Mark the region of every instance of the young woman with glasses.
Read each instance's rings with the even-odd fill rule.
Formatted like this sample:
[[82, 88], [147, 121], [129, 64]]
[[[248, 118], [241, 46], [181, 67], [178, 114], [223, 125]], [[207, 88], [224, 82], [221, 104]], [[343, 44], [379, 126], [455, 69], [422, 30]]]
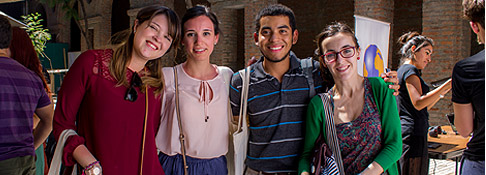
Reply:
[[162, 78], [162, 56], [179, 43], [180, 22], [175, 12], [165, 6], [153, 5], [140, 10], [126, 40], [113, 49], [101, 50], [89, 50], [80, 55], [76, 60], [65, 77], [59, 94], [54, 119], [54, 134], [57, 140], [63, 130], [70, 129], [75, 130], [77, 134], [68, 138], [65, 145], [63, 155], [63, 165], [70, 167], [77, 163], [85, 174], [143, 174], [164, 174], [163, 170], [158, 161], [155, 140], [155, 135], [160, 122], [161, 96], [164, 85]]
[[400, 50], [401, 57], [401, 65], [398, 71], [398, 75], [400, 87], [398, 99], [400, 111], [400, 116], [405, 153], [402, 168], [404, 175], [410, 174], [415, 175], [428, 174], [428, 158], [427, 135], [429, 126], [427, 109], [435, 105], [451, 88], [451, 79], [450, 79], [434, 90], [429, 92], [429, 87], [421, 77], [421, 72], [431, 61], [431, 56], [433, 52], [433, 40], [421, 35], [416, 32], [409, 32], [399, 37], [399, 43], [403, 45]]
[[393, 90], [379, 77], [371, 77], [365, 78], [360, 76], [357, 71], [360, 49], [356, 38], [352, 30], [346, 24], [336, 23], [326, 27], [316, 38], [321, 69], [327, 80], [334, 81], [335, 85], [326, 94], [330, 95], [332, 103], [324, 106], [319, 94], [313, 98], [308, 106], [306, 125], [304, 150], [299, 165], [299, 174], [311, 174], [311, 159], [316, 141], [319, 134], [326, 136], [326, 130], [324, 126], [326, 117], [324, 110], [332, 107], [334, 121], [339, 148], [342, 157], [345, 174], [380, 174], [386, 171], [390, 174], [398, 174], [396, 162], [402, 153], [402, 144], [400, 134], [400, 123]]
[[[183, 158], [179, 138], [179, 127], [176, 109], [176, 87], [179, 92], [179, 106], [182, 129], [185, 139], [185, 151], [189, 174], [205, 174], [224, 175], [228, 174], [226, 159], [225, 155], [228, 150], [228, 107], [229, 81], [224, 77], [230, 77], [233, 73], [229, 68], [215, 65], [210, 63], [210, 57], [219, 39], [220, 33], [219, 22], [215, 14], [206, 7], [202, 6], [196, 6], [187, 10], [182, 19], [182, 47], [187, 61], [174, 67], [163, 68], [164, 81], [166, 85], [162, 102], [162, 118], [156, 138], [157, 147], [160, 151], [159, 158], [166, 174], [180, 175], [184, 174]], [[175, 84], [176, 77], [178, 82], [178, 88]], [[177, 70], [177, 77], [174, 76]]]

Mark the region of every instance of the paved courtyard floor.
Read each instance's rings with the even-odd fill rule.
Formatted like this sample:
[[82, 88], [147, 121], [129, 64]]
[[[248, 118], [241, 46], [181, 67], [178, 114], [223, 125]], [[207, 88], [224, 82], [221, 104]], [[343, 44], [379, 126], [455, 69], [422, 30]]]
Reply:
[[[429, 164], [429, 175], [455, 175], [456, 162], [452, 160], [431, 159], [430, 159]], [[460, 163], [459, 162], [458, 168], [460, 167]]]

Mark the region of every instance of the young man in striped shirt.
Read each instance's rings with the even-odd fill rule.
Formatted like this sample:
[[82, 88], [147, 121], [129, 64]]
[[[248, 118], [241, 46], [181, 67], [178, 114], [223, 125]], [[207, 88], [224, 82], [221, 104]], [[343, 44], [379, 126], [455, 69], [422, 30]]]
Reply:
[[[256, 18], [256, 31], [254, 35], [255, 42], [263, 55], [256, 63], [251, 65], [250, 81], [248, 97], [248, 111], [250, 132], [245, 174], [295, 174], [297, 170], [298, 159], [302, 150], [304, 134], [304, 121], [307, 105], [310, 99], [310, 85], [307, 80], [312, 80], [316, 91], [323, 92], [334, 85], [324, 83], [319, 73], [319, 65], [318, 61], [312, 61], [312, 73], [312, 77], [307, 79], [300, 60], [291, 51], [291, 47], [298, 41], [298, 32], [293, 11], [289, 8], [280, 4], [275, 4], [266, 7], [260, 11]], [[239, 113], [242, 83], [241, 76], [237, 73], [232, 76], [230, 95], [232, 111], [235, 115]], [[386, 80], [397, 83], [396, 71], [387, 75], [395, 77]], [[398, 89], [397, 85], [393, 85], [393, 89]]]

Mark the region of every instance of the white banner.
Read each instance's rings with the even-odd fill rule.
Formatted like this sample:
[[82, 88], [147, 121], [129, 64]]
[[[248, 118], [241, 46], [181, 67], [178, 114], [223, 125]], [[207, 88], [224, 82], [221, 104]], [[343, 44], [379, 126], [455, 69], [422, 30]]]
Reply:
[[361, 58], [358, 62], [358, 73], [365, 77], [376, 77], [383, 73], [388, 63], [389, 40], [390, 34], [390, 23], [388, 23], [365, 17], [356, 15], [354, 15], [355, 19], [355, 33], [359, 44], [361, 49], [360, 58]]

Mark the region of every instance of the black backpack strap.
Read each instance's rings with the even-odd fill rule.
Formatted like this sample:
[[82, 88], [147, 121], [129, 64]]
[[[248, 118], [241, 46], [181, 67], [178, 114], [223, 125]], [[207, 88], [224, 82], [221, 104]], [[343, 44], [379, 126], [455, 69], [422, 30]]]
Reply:
[[303, 72], [307, 80], [309, 88], [309, 98], [311, 98], [316, 95], [316, 94], [313, 77], [312, 70], [313, 72], [313, 62], [312, 57], [309, 58], [301, 59], [301, 66], [303, 70]]

